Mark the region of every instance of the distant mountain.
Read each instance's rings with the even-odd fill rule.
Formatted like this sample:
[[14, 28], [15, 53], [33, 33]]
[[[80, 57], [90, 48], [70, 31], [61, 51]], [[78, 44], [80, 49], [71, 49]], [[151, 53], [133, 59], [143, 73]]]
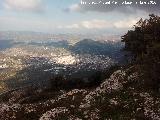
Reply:
[[70, 45], [69, 44], [67, 40], [63, 40], [61, 41], [46, 42], [32, 42], [28, 43], [28, 45], [32, 45], [41, 46], [50, 46], [60, 48], [58, 47], [62, 48], [66, 48]]
[[12, 47], [13, 44], [11, 43], [14, 41], [10, 40], [0, 40], [0, 50], [4, 50], [4, 49]]
[[111, 41], [105, 42], [107, 41], [95, 41], [91, 39], [85, 39], [75, 44], [74, 46], [70, 47], [70, 49], [73, 53], [80, 54], [84, 54], [99, 55], [104, 55], [110, 57], [114, 59], [119, 59], [123, 56], [123, 52], [122, 54], [121, 50], [123, 48], [123, 44], [120, 42], [115, 42]]

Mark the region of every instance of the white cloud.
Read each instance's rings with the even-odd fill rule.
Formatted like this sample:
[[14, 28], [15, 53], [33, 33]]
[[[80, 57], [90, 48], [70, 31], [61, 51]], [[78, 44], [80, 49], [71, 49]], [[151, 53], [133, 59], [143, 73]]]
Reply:
[[140, 19], [128, 19], [126, 20], [122, 20], [118, 21], [113, 24], [115, 26], [113, 27], [120, 28], [130, 28], [134, 26], [132, 25], [135, 25], [138, 21]]
[[4, 8], [8, 10], [24, 11], [37, 12], [42, 12], [44, 9], [44, 7], [42, 3], [42, 0], [5, 0], [3, 4]]
[[63, 29], [100, 29], [98, 30], [103, 29], [123, 29], [127, 28], [128, 29], [132, 27], [134, 26], [132, 25], [135, 25], [139, 19], [139, 18], [134, 19], [132, 18], [128, 18], [126, 19], [117, 21], [113, 21], [101, 20], [97, 19], [82, 21], [81, 22], [69, 25], [59, 26], [56, 28]]
[[56, 28], [62, 29], [64, 28], [71, 29], [77, 29], [81, 27], [77, 24], [71, 24], [73, 25], [69, 25], [63, 26], [61, 25]]
[[74, 4], [70, 6], [67, 10], [72, 11], [80, 11], [81, 9], [79, 5], [80, 4]]
[[71, 28], [69, 29], [78, 28], [81, 27], [77, 24], [72, 24], [74, 25], [69, 25], [65, 27], [67, 28]]
[[92, 28], [100, 29], [110, 27], [110, 25], [108, 21], [104, 20], [100, 20], [94, 19], [96, 20], [87, 21], [83, 21], [81, 22], [81, 26], [88, 29], [94, 29]]
[[21, 17], [7, 16], [0, 16], [0, 22], [1, 20], [0, 24], [1, 28], [0, 28], [3, 32], [3, 30], [6, 31], [11, 31], [9, 30], [16, 31], [37, 31], [50, 32], [55, 30], [56, 26], [56, 24], [54, 24], [52, 20], [43, 19], [35, 18], [29, 19]]
[[73, 24], [64, 26], [58, 26], [59, 29], [67, 28], [68, 29], [83, 29], [81, 28], [90, 29], [100, 29], [107, 28], [111, 25], [105, 20], [101, 20], [93, 19], [95, 20], [82, 21], [78, 23]]

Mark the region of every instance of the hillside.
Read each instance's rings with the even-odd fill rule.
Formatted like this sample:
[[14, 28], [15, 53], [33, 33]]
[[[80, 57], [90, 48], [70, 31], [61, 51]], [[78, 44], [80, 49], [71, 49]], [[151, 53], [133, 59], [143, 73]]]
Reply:
[[[160, 68], [160, 53], [159, 55], [160, 37], [159, 33], [160, 29], [160, 17], [154, 15], [150, 15], [150, 18], [145, 20], [141, 20], [135, 25], [133, 30], [128, 31], [122, 38], [122, 41], [126, 43], [124, 49], [131, 54], [127, 55], [128, 59], [128, 63], [124, 65], [118, 66], [112, 66], [108, 71], [98, 72], [86, 79], [81, 80], [81, 79], [72, 78], [69, 82], [64, 76], [58, 76], [54, 78], [50, 79], [51, 85], [50, 87], [43, 88], [32, 86], [24, 87], [6, 92], [0, 95], [0, 120], [21, 120], [23, 117], [23, 120], [131, 120], [160, 120], [160, 81], [159, 83], [160, 77], [159, 78]], [[85, 40], [76, 44], [75, 47], [76, 52], [80, 52], [86, 49], [89, 49], [91, 43], [94, 45], [98, 43], [89, 40]], [[86, 86], [88, 82], [90, 86]], [[89, 81], [93, 84], [91, 86]], [[97, 45], [103, 45], [99, 43]], [[79, 50], [79, 45], [81, 47]]]
[[138, 70], [140, 70], [140, 66], [130, 66], [132, 67], [120, 69], [116, 71], [107, 79], [103, 81], [100, 85], [95, 88], [91, 89], [75, 89], [67, 91], [68, 90], [62, 90], [57, 92], [49, 91], [51, 90], [34, 89], [30, 87], [9, 92], [4, 95], [1, 95], [0, 113], [0, 119], [4, 120], [19, 120], [23, 117], [23, 120], [65, 120], [86, 120], [111, 119], [115, 120], [120, 119], [126, 120], [131, 119], [151, 119], [155, 120], [160, 119], [160, 114], [159, 110], [160, 102], [160, 97], [155, 97], [154, 93], [139, 86], [137, 84], [138, 82], [140, 86], [142, 75]]
[[124, 46], [124, 44], [123, 43], [119, 41], [115, 42], [107, 41], [108, 42], [104, 41], [96, 41], [89, 39], [84, 39], [84, 40], [77, 42], [74, 46], [70, 47], [70, 49], [73, 53], [78, 54], [84, 54], [99, 55], [106, 55], [111, 58], [119, 61], [123, 59], [124, 51], [121, 51], [121, 50]]

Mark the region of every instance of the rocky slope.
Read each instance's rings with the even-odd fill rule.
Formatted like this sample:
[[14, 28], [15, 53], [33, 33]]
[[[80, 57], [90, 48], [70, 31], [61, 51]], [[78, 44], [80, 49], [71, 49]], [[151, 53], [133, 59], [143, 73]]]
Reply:
[[140, 88], [139, 83], [144, 80], [141, 79], [142, 73], [137, 70], [137, 66], [133, 66], [126, 69], [123, 68], [114, 72], [110, 77], [102, 82], [98, 87], [90, 89], [75, 89], [68, 91], [63, 90], [56, 92], [49, 90], [44, 90], [34, 89], [30, 87], [8, 92], [1, 95], [0, 112], [0, 120], [23, 120], [40, 120], [127, 120], [131, 119], [142, 120], [142, 119], [149, 120], [160, 120], [160, 98], [154, 95], [152, 91], [141, 86]]

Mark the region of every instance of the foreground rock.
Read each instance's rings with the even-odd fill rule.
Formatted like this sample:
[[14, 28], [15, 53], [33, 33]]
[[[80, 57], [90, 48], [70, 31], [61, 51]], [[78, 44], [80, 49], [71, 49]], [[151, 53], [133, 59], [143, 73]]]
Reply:
[[104, 80], [97, 88], [93, 89], [76, 89], [69, 91], [50, 92], [41, 90], [34, 90], [34, 92], [27, 94], [29, 90], [23, 90], [15, 91], [9, 94], [8, 99], [2, 101], [0, 105], [0, 120], [21, 120], [23, 117], [23, 120], [65, 120], [63, 119], [70, 120], [93, 120], [116, 119], [116, 120], [121, 119], [125, 120], [132, 119], [139, 119], [160, 120], [160, 97], [155, 97], [153, 93], [149, 90], [139, 88], [137, 84], [139, 83], [141, 74], [138, 72], [133, 70], [134, 66], [124, 70], [119, 70], [115, 72], [111, 75], [109, 79]]

